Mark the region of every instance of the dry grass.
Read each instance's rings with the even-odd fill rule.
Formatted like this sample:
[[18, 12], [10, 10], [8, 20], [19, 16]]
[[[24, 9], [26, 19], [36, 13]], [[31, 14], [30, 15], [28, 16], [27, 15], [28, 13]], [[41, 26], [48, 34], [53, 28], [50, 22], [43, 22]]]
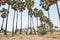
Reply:
[[16, 35], [15, 35], [12, 37], [11, 33], [8, 33], [7, 37], [3, 35], [5, 34], [1, 33], [0, 34], [0, 40], [60, 40], [60, 32], [54, 32], [53, 34], [49, 33], [45, 35], [41, 36], [43, 35], [37, 35], [39, 34], [33, 35], [27, 35], [23, 33], [24, 34], [19, 34], [19, 33]]
[[43, 36], [49, 38], [53, 38], [60, 39], [60, 32], [54, 32], [53, 34], [49, 33]]

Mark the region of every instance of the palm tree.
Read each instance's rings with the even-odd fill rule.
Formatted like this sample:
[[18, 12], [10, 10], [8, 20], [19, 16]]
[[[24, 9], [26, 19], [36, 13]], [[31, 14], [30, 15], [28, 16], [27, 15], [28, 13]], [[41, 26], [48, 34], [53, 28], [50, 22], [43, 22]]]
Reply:
[[15, 35], [17, 31], [18, 19], [18, 10], [17, 10], [16, 20], [16, 24]]
[[[6, 22], [5, 30], [4, 34], [7, 35], [7, 29], [8, 19], [9, 11], [7, 15]], [[12, 1], [10, 0], [4, 0], [7, 2], [8, 6], [8, 12], [11, 4], [12, 6]]]
[[32, 22], [32, 26], [33, 26], [32, 28], [34, 32], [35, 35], [36, 33], [36, 31], [34, 27], [34, 20], [33, 19], [34, 11], [32, 14], [32, 20], [31, 18]]
[[45, 24], [41, 24], [39, 27], [39, 33], [43, 35], [44, 34], [46, 33], [45, 28]]
[[[2, 16], [6, 17], [8, 15], [6, 14], [10, 12], [6, 9], [4, 8], [2, 9], [4, 10], [0, 11], [4, 13], [0, 16]], [[5, 35], [6, 31], [6, 29], [4, 32]], [[4, 22], [1, 24], [3, 25]], [[4, 17], [3, 20], [4, 21]], [[2, 30], [2, 27], [1, 28]]]
[[21, 25], [20, 34], [22, 34], [22, 13], [24, 9], [25, 11], [25, 2], [21, 1], [18, 5], [18, 9], [21, 13]]
[[[49, 9], [50, 5], [53, 5], [48, 1], [50, 0], [43, 0], [45, 1], [41, 0], [40, 3], [40, 7], [41, 5], [43, 9], [44, 8], [47, 12], [48, 10], [48, 18], [50, 19]], [[47, 27], [47, 32], [48, 30], [48, 25]]]
[[30, 21], [30, 34], [32, 34], [32, 16], [33, 12], [32, 14], [32, 9], [31, 7], [29, 11]]
[[[32, 7], [34, 6], [34, 0], [25, 0], [26, 3], [26, 6], [28, 10], [28, 28], [29, 28], [29, 12], [31, 12]], [[27, 30], [26, 34], [28, 33], [28, 29]], [[31, 17], [30, 17], [30, 21], [31, 21]], [[32, 23], [30, 22], [30, 24]], [[32, 30], [30, 29], [30, 30]], [[31, 31], [30, 32], [31, 33]], [[31, 13], [30, 13], [31, 14]], [[31, 26], [31, 25], [30, 25]]]
[[[14, 20], [15, 20], [15, 12], [17, 9], [16, 1], [15, 0], [13, 0], [12, 9], [14, 9], [14, 15], [13, 15], [12, 36], [15, 36], [13, 35], [14, 34]], [[16, 27], [17, 27], [17, 24], [16, 24]], [[18, 14], [18, 13], [17, 14]], [[18, 16], [18, 15], [17, 15]]]
[[[38, 14], [38, 9], [36, 7], [34, 10], [34, 16], [36, 17], [37, 23], [37, 29], [38, 27], [38, 17], [37, 12]], [[38, 29], [37, 30], [38, 32]]]
[[48, 18], [50, 18], [49, 9], [49, 8], [51, 4], [49, 1], [50, 0], [41, 0], [40, 3], [40, 7], [41, 5], [43, 9], [44, 8], [47, 12], [48, 10]]
[[[36, 7], [34, 10], [34, 16], [36, 17], [37, 23], [37, 32], [38, 30], [38, 16], [40, 18], [44, 15], [42, 10], [38, 10]], [[41, 20], [40, 21], [41, 23]]]
[[6, 18], [7, 14], [5, 13], [5, 9], [3, 7], [3, 10], [0, 10], [1, 14], [2, 13], [1, 17], [3, 18], [1, 28], [0, 32], [3, 31], [4, 31], [3, 26], [4, 22], [4, 18]]
[[14, 0], [6, 0], [6, 1], [8, 5], [12, 5]]
[[5, 13], [4, 13], [0, 16], [3, 18], [2, 22], [1, 31], [4, 31], [3, 27], [4, 21], [4, 17], [5, 19], [7, 14]]
[[[17, 34], [18, 29], [17, 31], [18, 21], [18, 6], [17, 6], [17, 10], [16, 19], [16, 25], [15, 34]], [[17, 5], [20, 3], [20, 0], [16, 0], [16, 5]]]
[[[48, 25], [49, 25], [50, 19], [45, 16], [43, 16], [39, 19], [42, 20], [42, 22], [44, 22], [45, 25], [46, 25], [47, 29], [48, 30]], [[51, 27], [49, 26], [49, 28]], [[46, 24], [47, 24], [47, 25]]]
[[15, 13], [15, 9], [14, 11], [13, 20], [12, 31], [12, 36], [15, 36], [13, 35], [14, 33], [14, 25]]
[[50, 28], [50, 32], [53, 33], [53, 30], [52, 29], [54, 26], [52, 22], [48, 22], [48, 24]]
[[58, 2], [60, 0], [50, 0], [51, 5], [52, 4], [55, 4], [56, 2], [57, 12], [58, 10], [59, 19], [60, 21], [60, 15], [59, 11]]

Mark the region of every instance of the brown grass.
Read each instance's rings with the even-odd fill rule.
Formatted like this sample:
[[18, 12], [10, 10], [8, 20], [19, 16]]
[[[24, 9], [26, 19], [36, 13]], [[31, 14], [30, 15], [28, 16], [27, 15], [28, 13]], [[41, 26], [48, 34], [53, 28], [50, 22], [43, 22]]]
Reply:
[[53, 32], [55, 33], [50, 34], [52, 33], [49, 33], [45, 35], [44, 36], [44, 37], [51, 38], [60, 39], [60, 32]]
[[41, 36], [43, 35], [37, 35], [39, 34], [33, 35], [20, 34], [15, 35], [12, 37], [11, 33], [8, 33], [7, 37], [6, 35], [5, 37], [3, 33], [0, 33], [0, 40], [60, 40], [60, 32], [54, 32], [53, 34], [49, 33], [45, 35]]

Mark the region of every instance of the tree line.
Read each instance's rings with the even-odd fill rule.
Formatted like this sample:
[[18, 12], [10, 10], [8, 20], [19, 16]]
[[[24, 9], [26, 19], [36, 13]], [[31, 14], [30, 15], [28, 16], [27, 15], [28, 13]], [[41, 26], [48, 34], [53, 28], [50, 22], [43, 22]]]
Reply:
[[[34, 30], [34, 34], [36, 34], [36, 32], [38, 33], [45, 34], [46, 33], [46, 31], [48, 31], [48, 27], [50, 30], [49, 31], [52, 32], [52, 28], [54, 27], [54, 24], [51, 22], [51, 20], [50, 20], [49, 8], [50, 8], [50, 6], [54, 5], [55, 3], [57, 8], [57, 12], [58, 12], [59, 20], [60, 20], [60, 13], [59, 12], [58, 2], [59, 0], [40, 0], [40, 4], [39, 5], [40, 5], [40, 7], [42, 7], [46, 11], [48, 12], [48, 17], [44, 15], [43, 11], [41, 9], [40, 10], [36, 8], [33, 9], [35, 2], [34, 2], [35, 0], [0, 0], [0, 7], [2, 7], [1, 5], [5, 5], [7, 3], [8, 4], [8, 9], [2, 8], [2, 10], [0, 10], [0, 13], [2, 13], [1, 16], [3, 18], [0, 32], [4, 32], [5, 35], [7, 35], [7, 28], [8, 26], [7, 25], [8, 25], [8, 20], [9, 19], [8, 17], [10, 13], [9, 13], [9, 9], [11, 5], [11, 9], [13, 9], [14, 10], [14, 15], [13, 15], [13, 23], [12, 23], [13, 25], [12, 25], [12, 35], [17, 34], [17, 25], [18, 25], [18, 11], [21, 12], [21, 22], [20, 22], [21, 24], [20, 24], [21, 26], [20, 26], [21, 28], [19, 29], [19, 33], [22, 34], [22, 31], [23, 29], [22, 29], [22, 13], [25, 10], [26, 7], [28, 9], [28, 24], [27, 24], [28, 27], [26, 28], [26, 34], [28, 34], [28, 30], [30, 29], [30, 31], [29, 34], [32, 34]], [[17, 12], [16, 17], [17, 19], [16, 19], [16, 28], [14, 33], [14, 20], [15, 20], [15, 12]], [[37, 32], [36, 29], [34, 28], [34, 21], [33, 21], [33, 17], [35, 17], [36, 18], [36, 23], [37, 23], [37, 25], [36, 28], [37, 28]], [[4, 20], [6, 18], [6, 24], [5, 24], [5, 29], [3, 28]], [[42, 23], [39, 26], [38, 23], [39, 21]], [[39, 21], [38, 21], [38, 18], [39, 18]], [[29, 27], [29, 25], [31, 26]], [[29, 22], [29, 21], [31, 21]], [[46, 28], [47, 27], [47, 28]], [[46, 30], [47, 29], [47, 30]]]

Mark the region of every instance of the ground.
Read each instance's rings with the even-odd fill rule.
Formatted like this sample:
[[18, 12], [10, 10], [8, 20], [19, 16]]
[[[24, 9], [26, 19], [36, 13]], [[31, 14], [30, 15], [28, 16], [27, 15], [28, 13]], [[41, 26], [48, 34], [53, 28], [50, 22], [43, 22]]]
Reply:
[[[21, 35], [19, 34], [12, 37], [12, 35], [7, 35], [7, 36], [5, 36], [0, 34], [0, 40], [60, 40], [60, 38], [57, 38], [56, 34], [57, 35], [60, 34], [60, 33], [46, 34], [46, 35], [25, 35], [25, 34]], [[59, 37], [60, 35], [58, 36]], [[55, 34], [53, 35], [53, 34]], [[49, 35], [49, 36], [48, 36]], [[52, 35], [53, 35], [53, 36]], [[55, 35], [55, 36], [54, 36]]]

